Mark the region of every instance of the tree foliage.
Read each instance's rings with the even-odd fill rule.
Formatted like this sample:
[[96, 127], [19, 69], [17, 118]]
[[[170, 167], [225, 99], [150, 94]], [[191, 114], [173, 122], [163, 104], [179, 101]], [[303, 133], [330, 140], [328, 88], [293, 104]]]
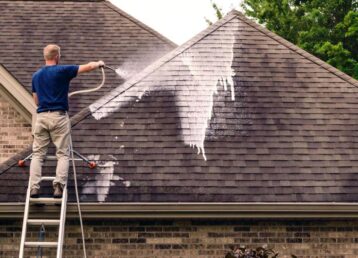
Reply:
[[259, 23], [263, 24], [270, 30], [281, 36], [353, 77], [358, 79], [358, 0], [244, 0], [242, 6], [246, 14], [256, 19]]
[[[211, 1], [212, 8], [214, 9], [215, 13], [217, 18], [220, 19], [223, 17], [223, 12], [222, 10], [215, 2]], [[213, 23], [212, 21], [205, 17], [205, 21], [209, 24], [207, 25], [212, 25]]]

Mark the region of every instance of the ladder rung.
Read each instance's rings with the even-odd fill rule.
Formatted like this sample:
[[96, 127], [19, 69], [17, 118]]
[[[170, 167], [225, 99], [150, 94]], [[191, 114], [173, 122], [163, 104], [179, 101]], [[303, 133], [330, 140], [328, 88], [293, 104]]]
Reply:
[[61, 203], [62, 202], [62, 198], [31, 198], [29, 199], [31, 203], [37, 203], [48, 204], [52, 204]]
[[[46, 156], [46, 160], [57, 160], [57, 157], [55, 156]], [[83, 159], [77, 158], [72, 159], [76, 161], [80, 161]], [[72, 160], [71, 156], [70, 158], [69, 156], [69, 160]]]
[[58, 243], [56, 242], [25, 242], [25, 247], [57, 247], [58, 245]]
[[28, 222], [29, 225], [43, 225], [41, 224], [46, 225], [58, 225], [60, 224], [60, 220], [56, 220], [42, 219], [29, 219]]
[[55, 177], [41, 177], [41, 180], [44, 181], [54, 181], [55, 179]]

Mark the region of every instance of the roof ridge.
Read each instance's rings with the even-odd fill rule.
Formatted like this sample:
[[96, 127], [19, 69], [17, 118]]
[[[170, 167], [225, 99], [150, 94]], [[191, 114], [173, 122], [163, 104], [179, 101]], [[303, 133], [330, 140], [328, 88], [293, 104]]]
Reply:
[[304, 57], [314, 63], [315, 63], [329, 72], [335, 75], [340, 78], [358, 88], [358, 81], [352, 77], [342, 72], [336, 68], [301, 48], [289, 41], [269, 30], [263, 26], [254, 22], [254, 21], [245, 16], [244, 14], [236, 10], [232, 10], [229, 14], [236, 14], [239, 19], [247, 24], [252, 27], [260, 31], [269, 37], [288, 48], [292, 50], [296, 53]]
[[155, 30], [142, 22], [121, 9], [113, 4], [108, 0], [102, 0], [106, 6], [119, 14], [125, 17], [152, 34], [157, 37], [164, 41], [164, 42], [169, 44], [174, 47], [178, 47], [178, 45]]
[[[122, 85], [123, 90], [116, 94], [115, 94], [107, 101], [98, 106], [96, 110], [100, 109], [104, 105], [108, 103], [119, 95], [126, 91], [135, 85], [139, 81], [150, 75], [152, 73], [157, 69], [177, 56], [195, 44], [203, 38], [209, 34], [213, 32], [223, 25], [231, 20], [237, 16], [231, 12], [226, 15], [226, 16], [204, 30], [186, 42], [152, 63], [131, 78]], [[74, 126], [91, 114], [88, 106], [82, 110], [72, 117], [71, 122]], [[104, 97], [109, 95], [107, 93]]]
[[[358, 87], [358, 83], [356, 80], [314, 56], [290, 42], [272, 32], [251, 20], [239, 11], [234, 9], [227, 14], [227, 15], [192, 38], [183, 44], [157, 60], [138, 73], [123, 85], [124, 90], [113, 96], [107, 101], [98, 106], [96, 110], [100, 109], [104, 105], [108, 103], [113, 99], [127, 90], [140, 80], [148, 76], [157, 69], [174, 58], [175, 57], [186, 50], [206, 36], [233, 19], [233, 18], [237, 18], [244, 22], [255, 29], [259, 30], [267, 36], [290, 49], [296, 53], [317, 64], [324, 69], [356, 87]], [[74, 121], [76, 124], [82, 120], [92, 112], [83, 112], [79, 112]], [[83, 117], [79, 117], [81, 113]]]

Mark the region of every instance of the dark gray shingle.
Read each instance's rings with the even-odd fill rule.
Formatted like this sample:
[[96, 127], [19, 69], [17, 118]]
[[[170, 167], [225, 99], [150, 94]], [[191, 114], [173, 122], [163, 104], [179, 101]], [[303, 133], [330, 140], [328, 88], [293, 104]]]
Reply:
[[[248, 20], [236, 12], [232, 12], [212, 27], [151, 65], [120, 87], [115, 89], [76, 116], [73, 136], [75, 149], [94, 159], [99, 159], [102, 166], [94, 172], [83, 166], [79, 166], [82, 201], [130, 202], [353, 202], [358, 199], [357, 148], [358, 93], [356, 81]], [[11, 182], [16, 193], [5, 198], [7, 187], [0, 188], [2, 201], [23, 201], [27, 176], [23, 174], [26, 169], [14, 168], [1, 176], [0, 180], [5, 183]], [[131, 187], [125, 187], [122, 180], [131, 181]], [[48, 164], [47, 172], [54, 170], [54, 164]]]
[[[1, 15], [0, 20], [0, 63], [6, 67], [20, 82], [26, 88], [31, 92], [31, 77], [34, 72], [43, 65], [42, 51], [44, 46], [54, 42], [62, 47], [62, 64], [81, 64], [91, 61], [104, 60], [109, 66], [116, 66], [123, 65], [130, 70], [133, 74], [139, 71], [175, 47], [173, 43], [156, 32], [117, 8], [107, 1], [7, 1], [0, 0]], [[108, 72], [105, 86], [98, 92], [73, 97], [70, 101], [71, 114], [75, 114], [109, 91], [123, 82], [114, 73]], [[71, 86], [71, 91], [94, 87], [102, 81], [100, 72], [88, 74], [82, 75], [72, 81]]]

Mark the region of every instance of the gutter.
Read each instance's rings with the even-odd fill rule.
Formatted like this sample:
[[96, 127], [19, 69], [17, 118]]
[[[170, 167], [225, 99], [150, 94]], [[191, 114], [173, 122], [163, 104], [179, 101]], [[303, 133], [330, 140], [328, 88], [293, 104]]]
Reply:
[[[152, 218], [188, 218], [192, 219], [207, 218], [223, 219], [238, 218], [313, 218], [358, 218], [358, 203], [337, 203], [333, 202], [329, 203], [304, 203], [82, 203], [81, 207], [83, 218]], [[23, 218], [24, 203], [0, 203], [0, 218]], [[35, 218], [37, 214], [47, 213], [46, 216], [50, 218], [58, 216], [59, 207], [54, 205], [47, 205], [40, 207], [33, 207], [32, 217]], [[75, 203], [68, 203], [67, 210], [67, 218], [78, 218], [77, 208]]]

